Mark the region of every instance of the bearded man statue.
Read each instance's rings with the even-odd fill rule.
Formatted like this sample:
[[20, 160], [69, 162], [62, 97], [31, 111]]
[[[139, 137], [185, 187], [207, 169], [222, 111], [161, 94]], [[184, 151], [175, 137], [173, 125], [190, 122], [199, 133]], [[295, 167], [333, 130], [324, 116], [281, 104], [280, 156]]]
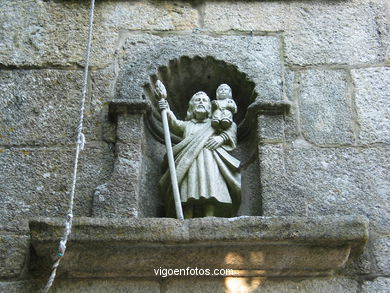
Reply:
[[[201, 91], [194, 94], [190, 100], [185, 121], [179, 120], [169, 108], [168, 102], [163, 99], [159, 102], [160, 110], [166, 109], [168, 113], [168, 121], [171, 133], [181, 137], [182, 141], [173, 147], [176, 169], [181, 201], [185, 218], [214, 216], [219, 217], [231, 217], [235, 216], [240, 204], [241, 192], [241, 176], [239, 168], [240, 162], [227, 152], [236, 148], [237, 125], [233, 123], [229, 128], [222, 130], [214, 129], [211, 124], [211, 104], [210, 99], [206, 93]], [[161, 192], [164, 196], [166, 213], [168, 217], [175, 217], [175, 209], [168, 165], [165, 157], [163, 165], [164, 173], [159, 183]]]

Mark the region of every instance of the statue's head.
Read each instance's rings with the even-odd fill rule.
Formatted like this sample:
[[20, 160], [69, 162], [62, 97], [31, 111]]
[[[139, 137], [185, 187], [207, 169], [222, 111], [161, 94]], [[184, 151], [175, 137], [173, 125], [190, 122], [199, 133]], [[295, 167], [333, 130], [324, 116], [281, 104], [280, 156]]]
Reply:
[[195, 93], [190, 100], [189, 103], [186, 120], [196, 119], [197, 120], [203, 120], [210, 117], [211, 111], [211, 104], [210, 99], [206, 93], [202, 91]]
[[221, 100], [225, 99], [232, 98], [232, 91], [229, 85], [225, 84], [222, 84], [217, 88], [216, 93], [216, 98], [217, 100]]

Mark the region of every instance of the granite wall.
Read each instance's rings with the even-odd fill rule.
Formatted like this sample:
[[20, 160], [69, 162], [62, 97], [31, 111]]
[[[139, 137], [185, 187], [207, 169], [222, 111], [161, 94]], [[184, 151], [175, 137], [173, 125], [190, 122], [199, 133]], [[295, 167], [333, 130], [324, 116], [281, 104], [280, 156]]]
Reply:
[[[124, 78], [124, 73], [141, 64], [147, 73], [156, 71], [154, 60], [170, 60], [171, 49], [177, 51], [177, 58], [193, 54], [215, 55], [227, 62], [237, 62], [236, 66], [253, 80], [259, 77], [261, 82], [256, 84], [257, 98], [262, 102], [279, 99], [291, 105], [289, 111], [275, 115], [257, 114], [256, 140], [241, 140], [243, 157], [249, 148], [255, 157], [244, 179], [248, 187], [241, 214], [270, 216], [363, 215], [370, 219], [370, 239], [363, 254], [355, 257], [331, 278], [289, 279], [244, 278], [188, 280], [184, 279], [132, 280], [58, 280], [52, 292], [354, 292], [358, 293], [388, 292], [390, 287], [390, 58], [389, 44], [390, 6], [387, 0], [291, 1], [117, 1], [101, 0], [96, 3], [94, 32], [85, 122], [86, 149], [82, 151], [74, 214], [78, 216], [92, 216], [95, 188], [111, 179], [118, 150], [116, 124], [108, 118], [108, 103], [114, 99], [142, 93], [142, 85], [149, 80], [138, 80], [137, 88]], [[74, 145], [88, 18], [89, 1], [61, 0], [1, 0], [0, 6], [0, 292], [35, 292], [43, 280], [31, 280], [29, 273], [29, 237], [28, 220], [37, 216], [60, 217], [65, 214], [74, 156]], [[148, 153], [145, 163], [157, 161], [164, 146], [147, 133], [144, 141], [152, 141], [158, 151]], [[221, 45], [221, 39], [234, 43], [235, 52]], [[263, 56], [265, 61], [247, 61], [256, 54]], [[262, 75], [262, 68], [267, 68], [269, 75]], [[188, 44], [197, 49], [190, 54]], [[145, 50], [151, 53], [143, 59]]]

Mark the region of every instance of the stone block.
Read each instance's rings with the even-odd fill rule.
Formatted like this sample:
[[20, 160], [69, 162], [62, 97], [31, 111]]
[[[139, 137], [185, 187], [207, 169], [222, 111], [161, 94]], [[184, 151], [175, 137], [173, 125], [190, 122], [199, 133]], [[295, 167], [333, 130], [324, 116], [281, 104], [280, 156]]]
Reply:
[[[302, 216], [323, 215], [362, 214], [370, 218], [370, 230], [379, 233], [389, 234], [389, 204], [388, 200], [389, 184], [389, 160], [383, 160], [383, 155], [389, 152], [388, 148], [357, 149], [353, 148], [314, 148], [297, 144], [296, 146], [288, 146], [266, 145], [259, 147], [260, 169], [262, 188], [262, 197], [263, 215], [298, 215]], [[388, 248], [386, 244], [386, 237], [381, 240], [371, 239], [369, 246], [360, 257], [354, 259], [348, 264], [346, 271], [356, 273], [388, 272]], [[377, 267], [374, 266], [376, 258]]]
[[[29, 218], [39, 215], [63, 217], [67, 210], [68, 196], [72, 179], [74, 156], [74, 148], [12, 148], [0, 150], [0, 177], [3, 181], [0, 185], [0, 225], [1, 229], [16, 231], [28, 231], [27, 223]], [[99, 145], [89, 145], [80, 155], [78, 178], [76, 189], [74, 211], [74, 215], [90, 215], [92, 202], [92, 197], [95, 187], [108, 178], [112, 171], [113, 157], [113, 152], [107, 144], [103, 143]]]
[[304, 137], [311, 142], [317, 144], [352, 144], [354, 140], [354, 136], [352, 126], [352, 111], [347, 89], [347, 77], [346, 72], [335, 70], [308, 70], [301, 74], [300, 101], [300, 117]]
[[[263, 185], [267, 188], [263, 192], [263, 207], [264, 215], [299, 215], [303, 212], [310, 216], [315, 215], [358, 214], [365, 215], [369, 218], [372, 231], [385, 234], [389, 233], [389, 203], [388, 199], [390, 187], [389, 160], [384, 159], [390, 150], [386, 147], [366, 148], [362, 149], [345, 147], [341, 148], [318, 148], [294, 146], [287, 146], [283, 148], [275, 146], [264, 146], [261, 153], [261, 173]], [[298, 189], [297, 193], [288, 193], [283, 190], [295, 185]], [[280, 180], [277, 178], [283, 178], [284, 173], [286, 180]]]
[[286, 71], [285, 79], [286, 95], [289, 102], [291, 106], [288, 113], [284, 116], [285, 122], [285, 129], [284, 129], [286, 141], [295, 141], [299, 136], [301, 132], [300, 126], [299, 115], [299, 88], [300, 84], [299, 80], [300, 76], [300, 73], [290, 70]]
[[349, 2], [296, 2], [287, 4], [283, 2], [259, 2], [255, 1], [239, 2], [230, 1], [220, 2], [209, 1], [205, 4], [204, 25], [205, 29], [215, 32], [236, 31], [247, 31], [274, 32], [285, 31], [285, 52], [288, 63], [300, 65], [327, 64], [351, 64], [383, 62], [385, 57], [387, 28], [386, 11], [385, 1], [361, 0]]
[[26, 262], [28, 252], [29, 242], [29, 237], [12, 234], [0, 234], [0, 278], [14, 278], [20, 277]]
[[114, 100], [114, 89], [116, 80], [116, 76], [113, 66], [110, 66], [101, 70], [91, 70], [90, 73], [90, 104], [89, 106], [90, 112], [86, 122], [86, 129], [88, 132], [88, 128], [96, 129], [97, 137], [107, 142], [115, 143], [116, 139], [116, 124], [111, 122], [107, 116], [110, 101]]
[[142, 145], [137, 143], [124, 144], [122, 143], [116, 143], [116, 149], [117, 157], [116, 157], [113, 170], [109, 180], [104, 183], [97, 186], [93, 199], [92, 215], [95, 217], [105, 217], [109, 218], [118, 217], [131, 217], [138, 216], [139, 212], [138, 204], [139, 205], [140, 178], [142, 165]]
[[282, 215], [307, 216], [307, 211], [304, 202], [305, 194], [301, 188], [301, 187], [291, 181], [286, 171], [283, 144], [265, 144], [259, 146], [259, 160], [261, 187], [262, 204], [263, 210], [263, 215], [270, 216]]
[[31, 281], [0, 281], [0, 292], [13, 293], [36, 293], [43, 292], [41, 291], [44, 286], [43, 282], [38, 282], [30, 280]]
[[99, 25], [110, 31], [121, 31], [139, 30], [143, 31], [147, 30], [162, 31], [180, 30], [191, 31], [199, 26], [200, 17], [197, 9], [190, 2], [182, 1], [157, 2], [137, 1], [129, 1], [119, 2], [106, 1], [97, 6], [97, 20]]
[[373, 68], [352, 70], [352, 76], [355, 87], [355, 100], [358, 122], [360, 129], [358, 137], [360, 143], [364, 144], [377, 143], [390, 143], [390, 68], [384, 67], [379, 68]]
[[[243, 215], [252, 216], [262, 216], [262, 198], [260, 184], [260, 177], [258, 159], [257, 152], [253, 151], [249, 148], [245, 148], [240, 157], [243, 163], [244, 161], [241, 171], [241, 187], [242, 195], [240, 207], [238, 211], [239, 216]], [[247, 156], [245, 159], [245, 152]]]
[[143, 161], [146, 138], [144, 128], [144, 114], [124, 114], [117, 117], [117, 129], [116, 158], [113, 171], [110, 178], [106, 183], [99, 185], [94, 195], [92, 215], [95, 217], [127, 217], [138, 216], [140, 211], [139, 207], [140, 203], [141, 178], [144, 167]]
[[279, 143], [285, 141], [284, 134], [284, 119], [283, 115], [259, 115], [257, 120], [258, 122], [258, 134], [259, 142], [264, 143]]
[[91, 84], [92, 88], [91, 93], [91, 110], [97, 112], [101, 111], [108, 102], [114, 100], [115, 96], [115, 84], [117, 76], [115, 69], [113, 65], [106, 68], [98, 70], [90, 70], [91, 80]]
[[110, 292], [125, 293], [129, 292], [140, 293], [146, 292], [155, 293], [160, 293], [160, 285], [157, 281], [139, 280], [103, 280], [98, 280], [88, 279], [86, 280], [74, 280], [70, 281], [62, 280], [56, 280], [51, 291], [54, 293], [74, 293], [78, 292], [89, 293], [112, 293]]
[[[76, 130], [79, 119], [79, 105], [80, 101], [82, 72], [74, 70], [1, 70], [0, 75], [0, 114], [2, 118], [0, 125], [0, 144], [5, 145], [53, 145], [74, 143]], [[85, 105], [84, 133], [88, 142], [92, 140], [100, 140], [102, 136], [102, 123], [105, 119], [101, 108], [91, 110], [88, 96]]]
[[363, 284], [361, 293], [385, 293], [389, 292], [390, 284], [390, 278], [383, 277], [379, 277], [372, 281], [365, 281]]
[[[377, 271], [375, 267], [375, 262], [373, 259], [371, 253], [372, 255], [371, 243], [369, 243], [364, 249], [360, 255], [353, 255], [348, 261], [345, 267], [342, 271], [344, 275], [348, 276], [357, 275], [367, 275], [372, 274], [372, 273]], [[370, 241], [372, 242], [370, 238]]]
[[123, 143], [144, 144], [145, 139], [144, 128], [144, 115], [140, 114], [134, 114], [132, 115], [120, 115], [118, 118], [117, 133], [118, 141]]
[[165, 281], [162, 286], [166, 290], [163, 292], [170, 293], [179, 293], [183, 292], [194, 293], [198, 292], [211, 293], [224, 293], [226, 292], [223, 280], [216, 279], [206, 280], [199, 278], [195, 280], [193, 279], [189, 280], [183, 279], [173, 279]]
[[217, 32], [226, 31], [248, 31], [248, 35], [250, 31], [271, 31], [276, 32], [284, 30], [284, 23], [283, 19], [288, 15], [284, 15], [285, 9], [282, 2], [248, 2], [228, 1], [218, 2], [208, 1], [205, 3], [204, 14], [204, 29]]
[[[71, 66], [84, 64], [85, 49], [88, 31], [89, 2], [67, 1], [53, 1], [17, 0], [1, 2], [0, 7], [3, 16], [0, 21], [0, 64], [7, 66], [44, 66], [50, 65]], [[103, 67], [114, 62], [115, 51], [119, 40], [120, 32], [131, 30], [190, 30], [198, 26], [198, 11], [187, 2], [153, 3], [142, 1], [121, 2], [115, 1], [106, 1], [95, 4], [95, 16], [91, 58], [91, 66]]]
[[374, 258], [375, 258], [378, 271], [382, 274], [387, 275], [390, 273], [390, 236], [388, 236], [380, 237], [379, 235], [372, 239], [373, 244], [372, 247]]
[[[84, 63], [85, 48], [87, 38], [89, 7], [88, 2], [48, 1], [19, 0], [2, 2], [1, 9], [4, 16], [0, 21], [2, 43], [0, 52], [0, 63], [6, 66], [47, 66], [47, 64], [66, 66], [80, 65]], [[101, 66], [111, 62], [117, 37], [117, 33], [97, 29], [94, 34], [91, 64]]]
[[338, 292], [353, 293], [357, 292], [359, 286], [356, 280], [344, 278], [338, 278], [299, 280], [282, 280], [253, 277], [243, 278], [233, 278], [229, 277], [222, 280], [190, 280], [176, 279], [167, 281], [164, 285], [167, 293], [192, 292], [210, 292], [233, 293], [239, 292], [242, 293], [284, 293], [296, 292], [305, 293], [319, 293]]
[[385, 58], [386, 47], [387, 23], [384, 1], [379, 1], [361, 0], [363, 1], [322, 3], [316, 2], [300, 2], [291, 14], [287, 7], [284, 15], [288, 15], [285, 20], [285, 43], [286, 61], [291, 64], [301, 65], [320, 64], [350, 64], [373, 63], [383, 62]]

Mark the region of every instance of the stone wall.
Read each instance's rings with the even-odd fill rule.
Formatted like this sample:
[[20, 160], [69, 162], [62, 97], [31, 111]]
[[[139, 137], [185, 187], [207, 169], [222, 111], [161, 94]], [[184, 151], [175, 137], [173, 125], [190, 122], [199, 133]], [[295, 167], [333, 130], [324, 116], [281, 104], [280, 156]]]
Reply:
[[[109, 280], [58, 280], [52, 292], [354, 292], [358, 293], [388, 292], [390, 285], [390, 57], [389, 45], [390, 5], [386, 0], [314, 1], [103, 1], [96, 2], [95, 22], [85, 126], [87, 145], [81, 156], [75, 207], [75, 216], [92, 216], [93, 195], [96, 187], [108, 181], [113, 173], [117, 149], [116, 124], [108, 119], [108, 103], [133, 86], [123, 84], [123, 70], [140, 61], [148, 73], [154, 66], [150, 60], [135, 60], [134, 56], [142, 58], [137, 50], [151, 40], [158, 39], [157, 43], [176, 41], [185, 56], [183, 38], [214, 39], [237, 38], [237, 52], [249, 52], [255, 48], [268, 52], [262, 39], [276, 39], [277, 55], [270, 54], [266, 59], [277, 57], [282, 73], [273, 87], [274, 78], [265, 78], [259, 89], [259, 96], [274, 98], [281, 88], [278, 98], [292, 104], [289, 112], [276, 115], [258, 115], [254, 152], [258, 159], [250, 169], [253, 177], [244, 179], [257, 191], [251, 207], [244, 198], [245, 208], [243, 214], [271, 216], [364, 215], [370, 219], [370, 239], [363, 254], [355, 257], [331, 278], [294, 279], [290, 280], [258, 278], [209, 279]], [[77, 122], [82, 70], [88, 21], [88, 1], [62, 0], [2, 0], [0, 4], [0, 195], [0, 292], [35, 292], [43, 280], [29, 280], [29, 237], [28, 220], [36, 216], [61, 217], [66, 213], [74, 153], [74, 135]], [[157, 59], [171, 52], [159, 52], [158, 47], [149, 58]], [[215, 47], [225, 59], [235, 58], [221, 48]], [[193, 43], [203, 51], [208, 42]], [[263, 68], [261, 63], [250, 65], [254, 68]], [[154, 161], [155, 152], [145, 160]], [[154, 142], [160, 150], [162, 143]]]

